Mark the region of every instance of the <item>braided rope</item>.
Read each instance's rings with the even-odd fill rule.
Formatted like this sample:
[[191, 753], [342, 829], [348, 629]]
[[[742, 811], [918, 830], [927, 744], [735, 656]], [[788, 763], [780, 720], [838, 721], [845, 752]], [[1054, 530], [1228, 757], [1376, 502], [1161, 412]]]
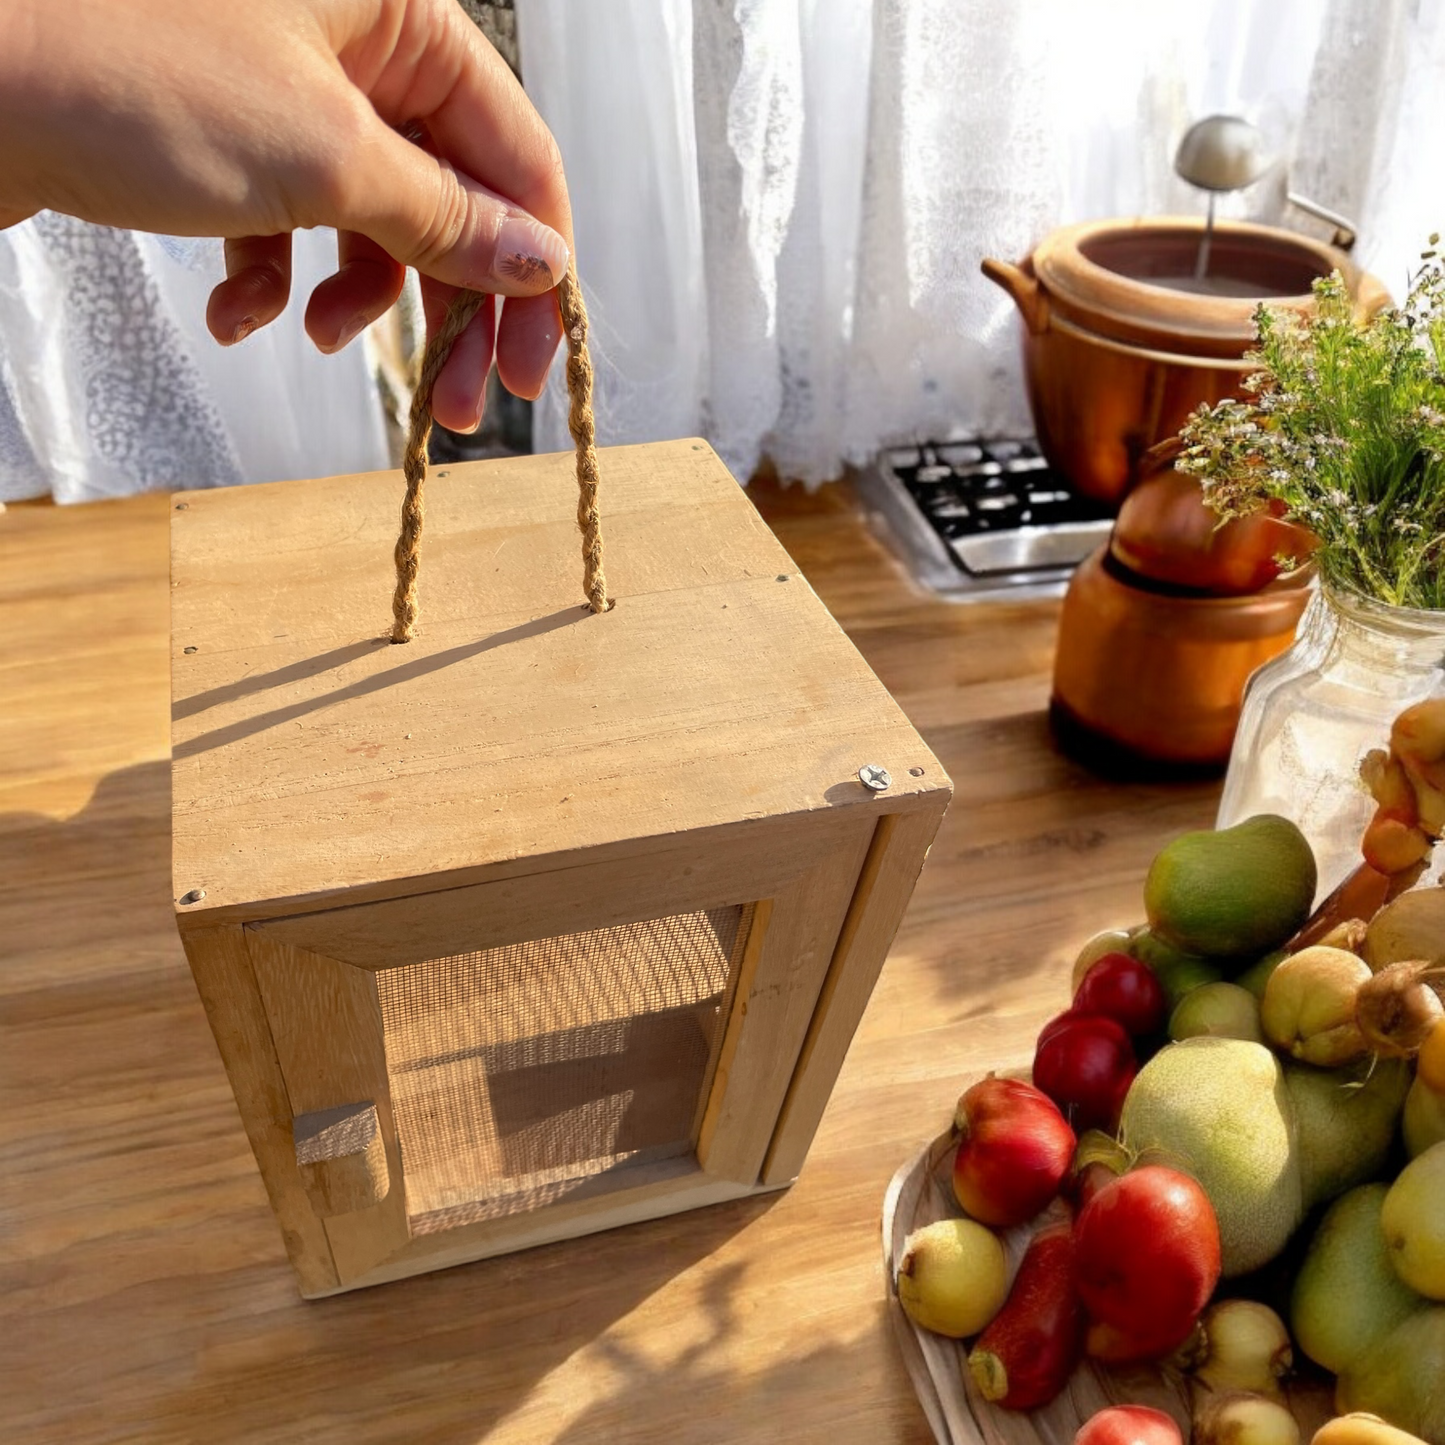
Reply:
[[[441, 326], [427, 344], [411, 406], [401, 468], [406, 482], [399, 536], [395, 547], [396, 585], [393, 600], [392, 643], [406, 643], [412, 638], [418, 613], [417, 583], [424, 516], [423, 486], [427, 467], [427, 446], [432, 428], [431, 404], [435, 383], [458, 337], [472, 320], [485, 299], [482, 293], [464, 290], [456, 295]], [[592, 369], [586, 345], [587, 317], [574, 265], [570, 265], [557, 290], [568, 346], [567, 377], [570, 404], [569, 428], [577, 446], [578, 524], [583, 537], [584, 587], [590, 609], [599, 613], [609, 607], [602, 564], [595, 427], [591, 404]]]
[[408, 433], [401, 464], [407, 488], [402, 506], [401, 527], [394, 553], [397, 580], [393, 600], [392, 643], [404, 643], [410, 641], [418, 613], [416, 594], [420, 543], [424, 517], [423, 485], [427, 466], [427, 446], [432, 428], [431, 401], [436, 380], [457, 338], [472, 320], [485, 299], [481, 293], [463, 290], [455, 297], [441, 326], [426, 347], [410, 410]]
[[568, 351], [566, 378], [569, 397], [569, 430], [576, 446], [576, 469], [579, 492], [577, 518], [582, 540], [585, 593], [594, 614], [608, 610], [598, 499], [599, 478], [592, 404], [593, 371], [587, 344], [588, 317], [574, 262], [569, 262], [568, 270], [557, 290]]

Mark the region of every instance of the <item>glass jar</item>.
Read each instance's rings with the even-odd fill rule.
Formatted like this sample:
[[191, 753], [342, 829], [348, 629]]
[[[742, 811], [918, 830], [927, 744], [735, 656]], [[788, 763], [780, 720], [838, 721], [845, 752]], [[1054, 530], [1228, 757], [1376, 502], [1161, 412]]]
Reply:
[[1312, 845], [1320, 868], [1317, 899], [1325, 896], [1361, 861], [1360, 839], [1376, 805], [1359, 777], [1359, 764], [1369, 750], [1387, 746], [1392, 722], [1403, 709], [1445, 689], [1445, 610], [1419, 610], [1389, 606], [1322, 584], [1307, 609], [1293, 646], [1253, 674], [1247, 686], [1216, 822], [1221, 829], [1258, 813], [1275, 813], [1295, 821]]

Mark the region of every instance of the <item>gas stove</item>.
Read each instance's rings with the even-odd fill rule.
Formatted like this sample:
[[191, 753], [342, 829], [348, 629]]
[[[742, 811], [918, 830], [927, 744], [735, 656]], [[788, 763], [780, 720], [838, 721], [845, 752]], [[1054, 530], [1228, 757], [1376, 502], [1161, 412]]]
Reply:
[[853, 481], [870, 520], [902, 556], [919, 582], [953, 601], [1060, 595], [1073, 568], [1107, 539], [1114, 518], [1111, 510], [1076, 494], [1046, 460], [1030, 438], [925, 443], [882, 451], [872, 466], [854, 473]]

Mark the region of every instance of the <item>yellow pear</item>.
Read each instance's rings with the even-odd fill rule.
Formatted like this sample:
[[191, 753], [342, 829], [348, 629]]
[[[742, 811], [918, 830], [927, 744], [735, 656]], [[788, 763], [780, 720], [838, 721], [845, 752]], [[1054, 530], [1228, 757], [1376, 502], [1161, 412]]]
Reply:
[[953, 1338], [965, 1338], [981, 1332], [1002, 1306], [1007, 1295], [1008, 1277], [1006, 1256], [1000, 1240], [989, 1228], [969, 1218], [945, 1219], [913, 1231], [906, 1240], [897, 1275], [898, 1297], [906, 1312], [919, 1326]]
[[1333, 1067], [1365, 1054], [1366, 1043], [1355, 1021], [1356, 998], [1362, 985], [1372, 977], [1370, 967], [1351, 952], [1317, 944], [1285, 959], [1272, 973], [1265, 988], [1261, 1008], [1261, 1023], [1266, 1039], [1301, 1061], [1324, 1067]]
[[1436, 1301], [1445, 1301], [1445, 1178], [1445, 1143], [1437, 1143], [1424, 1151], [1405, 1167], [1388, 1191], [1381, 1210], [1381, 1223], [1392, 1263], [1401, 1280], [1418, 1293]]

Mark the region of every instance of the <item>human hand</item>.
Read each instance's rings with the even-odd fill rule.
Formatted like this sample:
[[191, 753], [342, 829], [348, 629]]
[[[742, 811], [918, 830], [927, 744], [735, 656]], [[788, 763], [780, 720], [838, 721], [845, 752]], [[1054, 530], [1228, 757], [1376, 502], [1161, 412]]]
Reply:
[[313, 290], [305, 312], [305, 329], [321, 351], [337, 351], [397, 300], [408, 264], [421, 272], [428, 326], [435, 329], [458, 287], [490, 295], [454, 348], [433, 394], [433, 415], [451, 430], [472, 431], [480, 420], [483, 386], [494, 356], [503, 384], [521, 397], [539, 394], [562, 331], [553, 287], [566, 268], [571, 240], [570, 208], [556, 144], [504, 63], [453, 0], [250, 0], [244, 5], [187, 0], [0, 0], [0, 227], [47, 208], [97, 223], [160, 233], [225, 237], [227, 277], [210, 296], [207, 325], [222, 344], [233, 344], [282, 313], [289, 297], [292, 229], [328, 225], [338, 230], [338, 270]]

